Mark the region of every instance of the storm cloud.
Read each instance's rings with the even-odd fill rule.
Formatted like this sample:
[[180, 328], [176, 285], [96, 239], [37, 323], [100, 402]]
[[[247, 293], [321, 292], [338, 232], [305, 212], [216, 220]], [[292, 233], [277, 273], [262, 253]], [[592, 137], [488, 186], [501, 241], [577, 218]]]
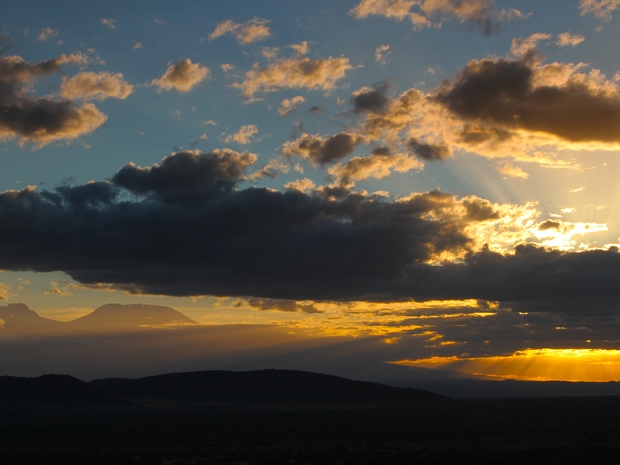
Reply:
[[530, 54], [519, 60], [474, 60], [467, 65], [454, 84], [448, 85], [438, 91], [436, 98], [456, 115], [470, 121], [481, 121], [490, 126], [505, 130], [522, 129], [550, 134], [571, 142], [585, 142], [594, 141], [608, 143], [620, 141], [620, 92], [614, 85], [601, 85], [576, 76], [559, 85], [552, 84], [534, 85], [538, 74]]
[[[502, 213], [493, 204], [475, 197], [460, 199], [437, 190], [413, 194], [398, 200], [351, 191], [345, 187], [279, 191], [263, 188], [240, 188], [246, 169], [254, 163], [256, 155], [225, 150], [206, 153], [182, 151], [164, 158], [160, 164], [142, 168], [129, 163], [109, 180], [39, 192], [33, 187], [0, 193], [0, 268], [6, 270], [63, 271], [85, 286], [103, 283], [135, 293], [182, 296], [208, 295], [239, 296], [295, 300], [378, 300], [477, 299], [526, 302], [553, 300], [617, 298], [620, 278], [620, 255], [617, 250], [570, 253], [530, 245], [517, 247], [515, 254], [502, 254], [485, 249], [476, 251], [473, 238], [468, 236], [467, 227], [499, 219]], [[448, 255], [464, 257], [459, 261], [441, 261]]]
[[180, 152], [165, 158], [160, 165], [142, 168], [129, 163], [108, 181], [39, 192], [32, 187], [0, 194], [0, 268], [8, 270], [64, 271], [83, 284], [104, 283], [130, 285], [144, 293], [175, 295], [236, 295], [303, 300], [317, 298], [368, 298], [388, 292], [394, 279], [404, 277], [403, 272], [411, 264], [426, 261], [445, 251], [457, 251], [467, 247], [469, 239], [449, 222], [428, 217], [455, 200], [453, 196], [436, 191], [418, 194], [406, 200], [391, 202], [381, 197], [364, 195], [344, 189], [322, 189], [306, 194], [292, 188], [283, 193], [263, 188], [238, 189], [246, 167], [255, 159], [252, 155], [226, 151], [208, 153]]

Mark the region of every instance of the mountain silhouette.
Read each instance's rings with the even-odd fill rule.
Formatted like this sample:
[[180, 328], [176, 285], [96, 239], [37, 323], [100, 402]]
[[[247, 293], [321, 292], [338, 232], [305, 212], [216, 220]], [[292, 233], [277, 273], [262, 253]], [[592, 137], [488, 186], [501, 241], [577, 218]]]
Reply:
[[75, 320], [67, 322], [61, 322], [41, 317], [22, 302], [0, 307], [0, 334], [20, 336], [24, 335], [43, 336], [78, 333], [89, 333], [130, 331], [148, 327], [176, 326], [181, 325], [197, 325], [198, 323], [179, 312], [169, 307], [144, 304], [131, 304], [127, 305], [115, 304], [107, 304], [98, 308], [91, 313]]
[[18, 303], [0, 307], [0, 330], [7, 333], [19, 335], [37, 334], [44, 335], [58, 331], [62, 329], [64, 323], [42, 317], [32, 310], [26, 305], [22, 303]]
[[261, 402], [304, 402], [405, 404], [440, 401], [447, 398], [427, 391], [411, 388], [401, 388], [375, 383], [351, 380], [335, 376], [304, 371], [267, 369], [263, 370], [241, 372], [223, 371], [205, 371], [159, 375], [137, 379], [111, 378], [91, 381], [89, 385], [93, 386], [108, 394], [127, 399], [152, 398], [203, 401]]
[[196, 325], [197, 322], [187, 317], [181, 313], [169, 307], [155, 305], [141, 304], [130, 304], [126, 305], [118, 304], [107, 304], [98, 308], [91, 313], [75, 320], [67, 322], [66, 325], [73, 329], [79, 329], [87, 331], [94, 331], [121, 330], [136, 329], [142, 327], [184, 325]]

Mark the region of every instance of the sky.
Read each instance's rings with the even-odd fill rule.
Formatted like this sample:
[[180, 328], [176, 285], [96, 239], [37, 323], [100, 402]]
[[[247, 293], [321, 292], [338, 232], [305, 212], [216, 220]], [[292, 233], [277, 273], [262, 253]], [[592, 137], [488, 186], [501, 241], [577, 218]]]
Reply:
[[266, 2], [60, 1], [5, 1], [0, 28], [0, 304], [24, 303], [44, 317], [68, 322], [106, 303], [147, 303], [172, 307], [204, 325], [267, 325], [317, 338], [368, 339], [395, 349], [379, 351], [383, 360], [402, 365], [526, 379], [620, 379], [620, 210], [620, 187], [615, 183], [620, 166], [620, 0], [523, 1], [483, 0], [362, 0], [299, 2], [276, 0]]

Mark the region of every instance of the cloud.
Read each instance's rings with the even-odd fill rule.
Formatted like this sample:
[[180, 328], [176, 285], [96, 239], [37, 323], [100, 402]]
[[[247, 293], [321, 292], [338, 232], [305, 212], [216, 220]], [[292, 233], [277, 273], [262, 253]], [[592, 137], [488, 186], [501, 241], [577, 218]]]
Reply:
[[236, 133], [226, 136], [223, 141], [226, 143], [235, 142], [241, 144], [250, 144], [252, 136], [258, 133], [258, 127], [255, 125], [244, 125]]
[[247, 72], [243, 81], [233, 84], [233, 87], [240, 89], [243, 96], [249, 99], [254, 99], [254, 95], [259, 92], [273, 92], [285, 89], [291, 89], [306, 88], [312, 90], [331, 90], [335, 88], [337, 81], [345, 77], [346, 72], [353, 67], [345, 57], [321, 59], [299, 58], [294, 58], [277, 60], [265, 68], [252, 70]]
[[[414, 286], [428, 298], [441, 295], [441, 298], [467, 298], [472, 295], [490, 301], [519, 302], [519, 311], [533, 311], [537, 306], [539, 311], [589, 313], [594, 302], [607, 302], [615, 300], [617, 292], [611, 287], [620, 266], [620, 255], [617, 249], [590, 251], [579, 253], [566, 253], [530, 245], [524, 245], [516, 248], [515, 254], [502, 255], [487, 250], [483, 250], [466, 258], [463, 264], [456, 264], [432, 269], [426, 265], [415, 265], [408, 270], [409, 277], [415, 282]], [[548, 304], [556, 301], [555, 307], [542, 308], [546, 300]], [[563, 304], [567, 305], [563, 310], [559, 308]]]
[[276, 47], [262, 47], [261, 50], [261, 55], [269, 60], [272, 60], [276, 58], [280, 50], [280, 48]]
[[[363, 0], [349, 13], [359, 19], [374, 15], [382, 16], [400, 21], [408, 18], [411, 22], [415, 31], [428, 27], [440, 27], [443, 20], [456, 20], [462, 23], [468, 23], [476, 25], [482, 29], [485, 34], [490, 34], [497, 31], [504, 22], [525, 17], [520, 11], [515, 9], [507, 10], [498, 10], [494, 0]], [[419, 11], [412, 11], [412, 7], [417, 7]]]
[[188, 92], [196, 85], [209, 77], [209, 68], [201, 66], [199, 63], [192, 63], [190, 59], [185, 59], [169, 66], [164, 74], [159, 78], [152, 80], [151, 85], [157, 86], [159, 90], [169, 91], [175, 89], [180, 92]]
[[286, 163], [282, 160], [278, 158], [274, 158], [268, 162], [268, 164], [258, 171], [250, 175], [248, 179], [255, 180], [266, 177], [274, 179], [281, 173], [287, 173], [290, 167], [290, 164]]
[[10, 290], [11, 290], [10, 286], [5, 285], [4, 283], [0, 283], [0, 300], [6, 301], [7, 300], [8, 300]]
[[83, 72], [69, 79], [64, 78], [61, 84], [60, 93], [61, 97], [69, 99], [96, 100], [103, 100], [107, 98], [111, 98], [124, 99], [131, 94], [133, 90], [133, 86], [124, 81], [122, 74], [118, 73], [113, 75], [107, 72], [101, 72], [97, 73], [91, 72]]
[[495, 130], [540, 132], [548, 134], [570, 142], [597, 142], [607, 144], [620, 142], [620, 134], [617, 130], [620, 120], [620, 90], [612, 83], [601, 81], [599, 76], [572, 75], [562, 84], [535, 82], [540, 77], [545, 78], [543, 69], [538, 68], [527, 57], [519, 60], [497, 60], [487, 59], [471, 61], [460, 74], [455, 83], [439, 89], [435, 98], [456, 115], [471, 122], [484, 121], [486, 126]]
[[[411, 88], [394, 97], [387, 94], [388, 86], [384, 83], [354, 91], [350, 100], [352, 105], [350, 116], [359, 115], [362, 120], [355, 130], [368, 141], [390, 146], [393, 152], [409, 151], [408, 140], [415, 139], [419, 143], [446, 149], [452, 152], [463, 150], [490, 158], [502, 158], [560, 168], [579, 168], [572, 159], [554, 155], [555, 150], [592, 150], [599, 149], [614, 150], [620, 146], [617, 142], [595, 137], [576, 140], [578, 135], [590, 124], [586, 121], [568, 140], [557, 134], [568, 119], [581, 126], [582, 114], [569, 101], [575, 98], [575, 105], [583, 103], [584, 107], [593, 112], [593, 119], [599, 118], [598, 110], [605, 108], [613, 113], [619, 91], [616, 82], [606, 80], [600, 71], [594, 69], [587, 74], [579, 72], [585, 64], [541, 63], [534, 52], [513, 60], [472, 60], [453, 82], [445, 81], [434, 90], [427, 91]], [[501, 123], [489, 115], [468, 114], [456, 109], [466, 101], [482, 106], [492, 101], [492, 105], [504, 106], [504, 119]], [[482, 80], [483, 70], [496, 70], [501, 67], [506, 68], [504, 73], [498, 73], [493, 82], [480, 82], [471, 89], [460, 91], [450, 103], [443, 97], [474, 75]], [[524, 123], [520, 111], [530, 105], [532, 113], [541, 112], [533, 116], [547, 119], [544, 123], [549, 129]], [[596, 131], [606, 130], [613, 138], [612, 122], [605, 122]], [[529, 90], [521, 92], [516, 86], [517, 82]], [[474, 96], [471, 91], [480, 91], [479, 96]], [[535, 101], [540, 103], [534, 111]], [[513, 97], [504, 96], [504, 91]]]
[[314, 182], [308, 178], [296, 180], [285, 184], [284, 187], [286, 189], [292, 189], [297, 190], [301, 192], [307, 192], [314, 189], [316, 186]]
[[113, 198], [108, 192], [115, 192], [115, 185], [135, 194], [146, 196], [165, 203], [183, 203], [201, 199], [209, 200], [232, 192], [235, 186], [244, 176], [245, 169], [256, 161], [257, 156], [247, 152], [241, 153], [226, 149], [217, 149], [205, 154], [198, 151], [187, 151], [177, 152], [164, 158], [161, 164], [142, 168], [131, 163], [126, 165], [111, 178], [112, 183], [102, 187], [103, 193], [89, 196], [79, 191], [77, 187], [62, 189], [59, 192], [62, 197], [74, 204], [79, 201], [69, 198], [70, 194], [77, 195], [78, 199], [101, 199], [105, 199], [104, 203], [110, 203]]
[[209, 40], [212, 40], [222, 36], [228, 33], [234, 34], [239, 44], [246, 45], [258, 41], [264, 40], [270, 36], [272, 32], [270, 28], [266, 25], [271, 21], [254, 17], [253, 19], [243, 23], [236, 23], [231, 20], [226, 21], [217, 25], [215, 30], [209, 36]]
[[451, 156], [450, 148], [444, 144], [437, 144], [437, 145], [419, 142], [416, 138], [411, 138], [407, 143], [408, 148], [417, 156], [423, 160], [428, 161], [440, 161]]
[[39, 41], [45, 41], [49, 38], [58, 36], [58, 31], [50, 27], [43, 28], [39, 35], [38, 38]]
[[386, 62], [386, 55], [387, 55], [392, 52], [389, 52], [390, 47], [389, 43], [384, 45], [380, 45], [376, 47], [375, 52], [375, 61], [385, 65]]
[[361, 114], [370, 112], [380, 114], [386, 112], [390, 103], [390, 99], [387, 95], [387, 91], [389, 90], [389, 85], [386, 83], [381, 83], [376, 85], [372, 88], [368, 87], [364, 87], [352, 93], [351, 101], [354, 113]]
[[392, 154], [384, 148], [381, 148], [370, 155], [363, 157], [354, 157], [346, 163], [339, 163], [328, 169], [327, 174], [334, 177], [337, 185], [348, 188], [352, 188], [356, 181], [364, 180], [370, 178], [382, 179], [390, 175], [392, 171], [404, 173], [416, 169], [422, 169], [424, 165], [414, 158], [405, 153]]
[[65, 271], [80, 284], [107, 284], [130, 287], [137, 292], [173, 295], [230, 295], [299, 300], [315, 300], [309, 296], [348, 298], [390, 294], [390, 289], [404, 277], [403, 270], [413, 263], [429, 260], [437, 254], [466, 248], [470, 240], [462, 231], [435, 215], [455, 202], [453, 196], [436, 192], [416, 194], [405, 200], [392, 202], [339, 189], [327, 189], [310, 195], [290, 189], [283, 193], [261, 188], [237, 189], [248, 167], [256, 161], [256, 155], [223, 150], [208, 153], [178, 152], [163, 159], [161, 164], [143, 168], [129, 163], [108, 181], [102, 181], [38, 192], [32, 187], [0, 194], [0, 220], [4, 226], [0, 232], [0, 268], [10, 270]]
[[132, 48], [133, 49], [142, 49], [143, 47], [142, 43], [140, 42], [136, 42]]
[[116, 24], [117, 20], [112, 18], [102, 18], [101, 21], [102, 24], [107, 27], [111, 29], [116, 29]]
[[297, 53], [298, 56], [304, 55], [308, 53], [309, 51], [308, 41], [302, 41], [301, 43], [297, 44], [292, 44], [288, 47], [294, 49]]
[[585, 41], [585, 36], [577, 34], [574, 35], [567, 32], [558, 35], [558, 40], [557, 38], [556, 44], [561, 47], [571, 46], [575, 46]]
[[290, 99], [283, 99], [278, 110], [280, 116], [285, 116], [296, 111], [301, 103], [305, 102], [304, 96], [296, 96]]
[[304, 133], [301, 137], [293, 141], [287, 142], [283, 145], [282, 154], [287, 156], [294, 155], [309, 160], [314, 164], [322, 167], [327, 164], [332, 163], [353, 153], [355, 147], [364, 141], [363, 137], [359, 135], [350, 133], [342, 133], [325, 138], [318, 135], [312, 135]]
[[620, 7], [620, 0], [580, 0], [579, 7], [581, 16], [591, 13], [598, 17], [604, 19], [611, 19], [613, 11]]
[[525, 179], [529, 178], [529, 173], [525, 172], [522, 168], [506, 162], [503, 166], [499, 167], [493, 166], [492, 168], [500, 173], [512, 178], [518, 178]]
[[314, 303], [306, 301], [299, 302], [294, 300], [278, 299], [249, 298], [246, 303], [252, 308], [262, 310], [275, 310], [287, 312], [301, 312], [313, 314], [319, 313], [323, 313], [321, 310], [317, 309]]
[[19, 138], [20, 143], [27, 142], [40, 146], [59, 140], [70, 140], [93, 131], [106, 121], [106, 116], [91, 104], [76, 106], [70, 99], [56, 100], [50, 97], [34, 97], [28, 90], [35, 80], [60, 71], [63, 64], [85, 64], [89, 59], [81, 54], [72, 54], [41, 62], [30, 64], [18, 56], [0, 56], [0, 104], [3, 110], [0, 115], [0, 139]]
[[542, 33], [535, 33], [526, 38], [516, 38], [512, 40], [511, 48], [510, 50], [512, 55], [516, 57], [520, 57], [525, 56], [529, 52], [534, 49], [535, 49], [539, 42], [543, 40], [548, 40], [552, 38], [552, 34]]
[[43, 295], [69, 296], [73, 294], [68, 290], [69, 286], [64, 286], [60, 287], [58, 283], [54, 281], [51, 281], [48, 289], [43, 290]]
[[[521, 242], [538, 240], [600, 230], [600, 225], [537, 222], [534, 206], [496, 204], [474, 196], [460, 198], [439, 191], [419, 192], [396, 200], [337, 187], [325, 187], [305, 192], [291, 187], [284, 192], [263, 188], [240, 188], [257, 156], [223, 149], [207, 153], [184, 151], [165, 157], [160, 164], [142, 168], [130, 162], [108, 180], [39, 191], [33, 187], [0, 193], [0, 270], [63, 271], [81, 285], [103, 285], [145, 294], [186, 296], [213, 295], [301, 301], [338, 300], [393, 301], [457, 299], [478, 299], [507, 302], [514, 308], [544, 308], [578, 314], [591, 311], [593, 301], [608, 310], [616, 306], [620, 275], [620, 255], [616, 249], [574, 253]], [[388, 158], [383, 150], [372, 155]]]

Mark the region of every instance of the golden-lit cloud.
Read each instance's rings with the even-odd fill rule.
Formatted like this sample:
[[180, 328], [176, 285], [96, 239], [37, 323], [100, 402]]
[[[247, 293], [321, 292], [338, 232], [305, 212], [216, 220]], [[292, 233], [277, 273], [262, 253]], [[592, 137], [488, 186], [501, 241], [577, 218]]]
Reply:
[[389, 53], [390, 45], [388, 44], [384, 44], [386, 45], [380, 45], [376, 47], [375, 52], [375, 61], [380, 63], [382, 64], [386, 64], [386, 58]]
[[306, 88], [312, 90], [323, 90], [328, 91], [335, 88], [337, 81], [345, 77], [346, 71], [352, 68], [348, 58], [344, 57], [321, 59], [297, 58], [281, 59], [270, 64], [267, 68], [249, 70], [242, 81], [231, 85], [241, 90], [243, 96], [249, 99], [254, 99], [255, 94], [259, 92], [273, 92], [285, 89], [293, 89]]
[[569, 32], [565, 32], [558, 35], [558, 40], [557, 38], [556, 44], [561, 47], [571, 46], [575, 46], [585, 41], [585, 37], [583, 35], [575, 34], [570, 34]]
[[[352, 15], [359, 19], [374, 15], [382, 16], [400, 21], [407, 19], [412, 23], [414, 30], [420, 30], [427, 27], [441, 27], [443, 20], [455, 20], [461, 23], [472, 23], [480, 26], [486, 35], [496, 31], [503, 22], [526, 17], [520, 11], [513, 8], [508, 11], [504, 10], [498, 10], [494, 0], [361, 0], [359, 4], [350, 11]], [[417, 11], [412, 11], [413, 7], [417, 7]]]
[[289, 45], [289, 48], [291, 48], [296, 51], [297, 55], [300, 56], [307, 54], [310, 50], [307, 41], [302, 41], [301, 43], [297, 44], [293, 44]]
[[58, 100], [48, 97], [37, 98], [32, 95], [33, 84], [37, 79], [61, 71], [62, 65], [69, 64], [82, 66], [89, 62], [89, 58], [83, 54], [63, 55], [57, 58], [37, 63], [28, 63], [19, 56], [0, 56], [0, 85], [3, 90], [0, 97], [0, 103], [4, 109], [3, 116], [0, 115], [0, 139], [19, 138], [20, 144], [30, 142], [39, 147], [57, 140], [70, 140], [91, 132], [101, 125], [107, 118], [92, 104], [77, 106], [69, 99]]
[[107, 72], [102, 72], [96, 73], [88, 71], [89, 72], [83, 72], [69, 79], [63, 78], [60, 89], [60, 96], [69, 99], [94, 100], [103, 100], [107, 98], [111, 98], [124, 99], [132, 93], [133, 87], [124, 80], [122, 74], [118, 73], [113, 75]]
[[267, 25], [271, 21], [264, 19], [260, 19], [256, 17], [244, 23], [235, 23], [234, 21], [230, 20], [218, 24], [213, 32], [209, 34], [209, 41], [230, 33], [234, 35], [239, 43], [243, 45], [249, 44], [258, 41], [264, 40], [271, 35], [271, 30]]
[[38, 40], [41, 41], [45, 41], [49, 38], [58, 36], [58, 31], [50, 27], [45, 27], [47, 28], [42, 29], [39, 35], [38, 36]]
[[180, 92], [187, 92], [204, 80], [208, 78], [210, 72], [208, 67], [202, 66], [198, 63], [192, 63], [190, 59], [185, 59], [169, 66], [164, 74], [159, 78], [152, 80], [151, 85], [155, 86], [160, 90], [168, 91], [175, 89]]
[[620, 7], [620, 0], [580, 0], [579, 7], [581, 15], [585, 15], [591, 13], [600, 18], [607, 19], [611, 19], [612, 13], [615, 10]]
[[512, 40], [511, 47], [510, 51], [513, 56], [520, 57], [526, 55], [528, 52], [536, 47], [540, 41], [544, 40], [548, 40], [552, 38], [552, 35], [547, 33], [535, 33], [525, 38], [516, 38]]
[[283, 99], [278, 110], [280, 116], [285, 116], [296, 111], [301, 103], [305, 102], [304, 96], [296, 96], [289, 99]]
[[[360, 89], [352, 93], [352, 114], [364, 115], [361, 132], [368, 140], [413, 151], [425, 148], [422, 152], [445, 154], [428, 160], [441, 159], [452, 152], [465, 151], [486, 157], [536, 163], [546, 167], [569, 168], [581, 168], [571, 158], [559, 155], [566, 150], [617, 150], [620, 146], [620, 134], [616, 129], [620, 121], [620, 89], [615, 81], [609, 80], [598, 70], [583, 73], [584, 63], [542, 63], [530, 52], [525, 52], [525, 56], [516, 60], [496, 59], [471, 60], [453, 82], [445, 82], [433, 91], [423, 91], [415, 88], [409, 89], [394, 97], [389, 95], [389, 86], [384, 84]], [[514, 43], [513, 53], [521, 53], [533, 44]]]
[[66, 285], [62, 286], [55, 281], [51, 281], [48, 288], [43, 291], [44, 295], [67, 296], [72, 296], [71, 292], [69, 291], [70, 285]]
[[241, 144], [249, 144], [253, 136], [258, 133], [258, 127], [255, 125], [244, 125], [235, 133], [229, 135], [224, 138], [223, 142], [227, 143], [234, 142]]
[[509, 355], [477, 357], [439, 356], [415, 360], [403, 360], [392, 363], [408, 366], [414, 366], [434, 369], [455, 371], [470, 374], [490, 376], [507, 379], [513, 379], [547, 381], [553, 380], [562, 381], [582, 381], [597, 382], [620, 381], [620, 350], [610, 349], [554, 349], [546, 348], [519, 350]]
[[508, 163], [503, 164], [505, 165], [499, 166], [492, 166], [492, 168], [500, 173], [512, 178], [516, 178], [527, 179], [529, 178], [529, 173], [525, 172], [521, 167]]
[[111, 29], [116, 29], [116, 24], [117, 20], [112, 18], [102, 18], [101, 21], [102, 24], [107, 27]]
[[390, 154], [392, 153], [379, 152], [363, 157], [354, 157], [346, 163], [339, 163], [331, 167], [327, 171], [327, 175], [335, 178], [335, 183], [343, 187], [352, 188], [356, 181], [364, 180], [370, 178], [382, 179], [388, 176], [394, 171], [404, 173], [413, 170], [419, 170], [423, 168], [424, 164], [411, 155], [404, 153]]
[[290, 164], [285, 162], [280, 158], [274, 158], [269, 161], [265, 166], [258, 171], [250, 175], [248, 179], [256, 180], [267, 177], [273, 179], [275, 179], [279, 174], [288, 172], [290, 168]]
[[6, 301], [7, 300], [8, 300], [10, 289], [11, 291], [11, 287], [5, 284], [0, 282], [0, 300]]
[[304, 178], [302, 179], [296, 180], [285, 184], [283, 187], [286, 189], [292, 189], [297, 190], [301, 192], [307, 192], [314, 189], [316, 186], [314, 182], [308, 178]]

